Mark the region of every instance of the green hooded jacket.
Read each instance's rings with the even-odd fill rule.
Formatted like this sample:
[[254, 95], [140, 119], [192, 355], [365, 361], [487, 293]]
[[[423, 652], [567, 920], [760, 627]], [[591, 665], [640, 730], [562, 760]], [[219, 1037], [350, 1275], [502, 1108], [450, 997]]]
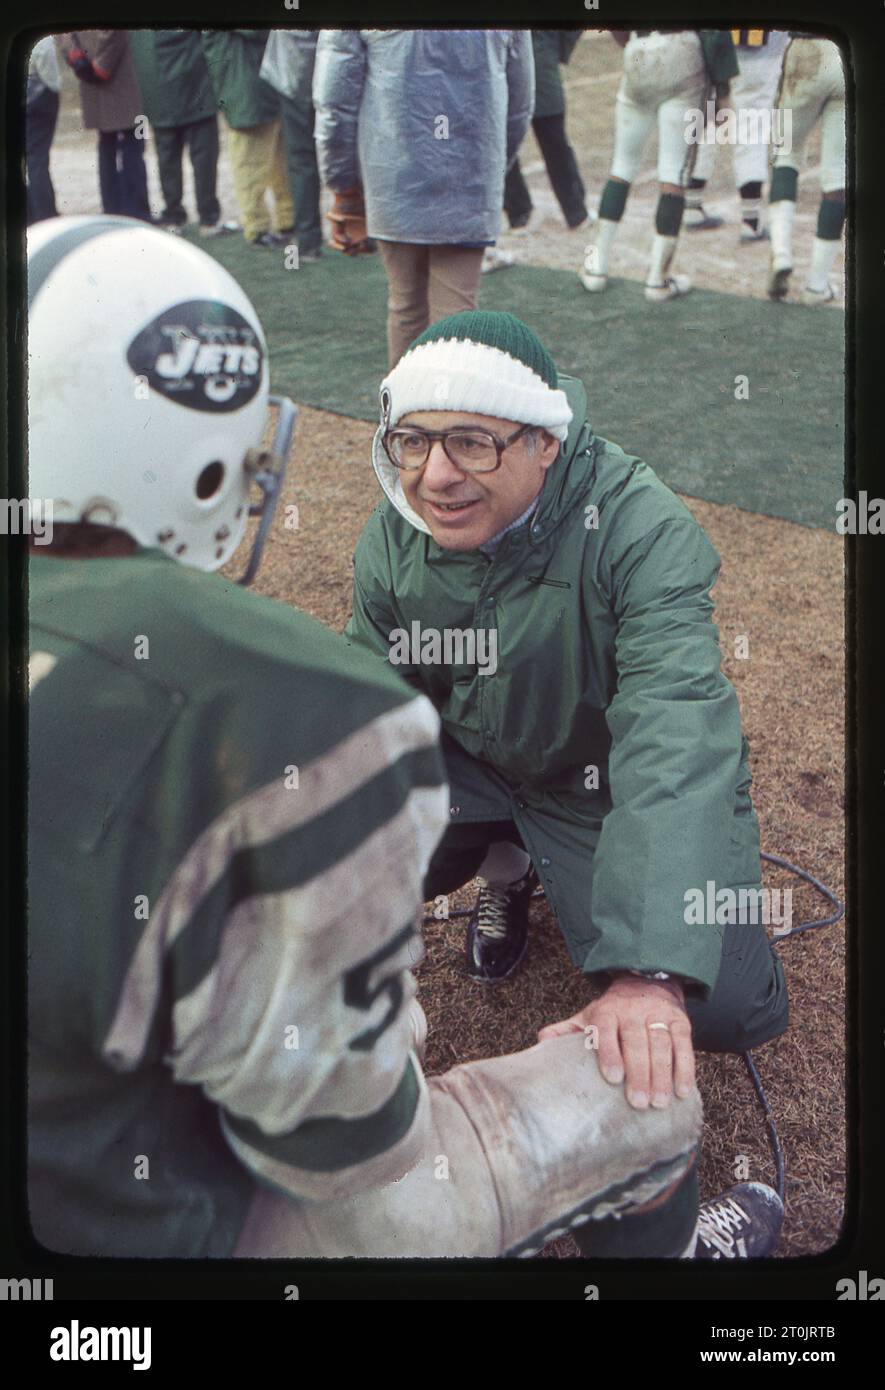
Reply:
[[219, 108], [233, 129], [247, 129], [279, 118], [279, 95], [259, 76], [269, 29], [231, 29], [227, 30], [203, 30], [202, 35], [203, 50]]
[[567, 439], [548, 474], [533, 518], [504, 537], [494, 555], [442, 550], [409, 505], [376, 434], [373, 463], [386, 497], [370, 518], [356, 547], [353, 613], [346, 635], [389, 659], [397, 630], [496, 630], [497, 665], [398, 664], [399, 672], [429, 695], [441, 716], [455, 822], [513, 819], [529, 851], [576, 964], [587, 973], [627, 969], [668, 971], [694, 981], [705, 996], [719, 973], [723, 925], [686, 925], [688, 890], [759, 885], [759, 829], [748, 791], [751, 779], [735, 689], [723, 674], [710, 590], [719, 572], [719, 556], [694, 517], [647, 465], [592, 432], [582, 383], [559, 376], [574, 414]]
[[534, 118], [564, 114], [565, 109], [565, 97], [559, 68], [561, 63], [567, 64], [583, 30], [555, 30], [533, 29], [531, 33], [535, 70], [535, 95]]
[[129, 47], [137, 73], [144, 113], [153, 127], [178, 127], [209, 118], [216, 114], [217, 106], [198, 31], [185, 29], [129, 30]]

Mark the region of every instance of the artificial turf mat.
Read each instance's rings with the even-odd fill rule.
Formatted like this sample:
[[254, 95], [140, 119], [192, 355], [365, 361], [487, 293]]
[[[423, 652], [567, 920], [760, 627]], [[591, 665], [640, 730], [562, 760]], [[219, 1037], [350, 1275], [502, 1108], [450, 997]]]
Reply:
[[[844, 316], [839, 312], [699, 290], [663, 306], [646, 303], [640, 282], [614, 279], [604, 295], [589, 296], [571, 272], [518, 265], [482, 278], [480, 306], [511, 311], [535, 328], [562, 371], [582, 378], [588, 390], [590, 418], [596, 431], [647, 461], [670, 487], [682, 493], [805, 524], [834, 529], [843, 483]], [[301, 403], [356, 418], [376, 419], [378, 385], [386, 369], [386, 282], [379, 256], [348, 258], [328, 251], [320, 262], [284, 270], [284, 252], [251, 247], [238, 235], [201, 243], [242, 283], [260, 315], [269, 342], [272, 386]], [[734, 397], [738, 376], [746, 377], [747, 400]]]

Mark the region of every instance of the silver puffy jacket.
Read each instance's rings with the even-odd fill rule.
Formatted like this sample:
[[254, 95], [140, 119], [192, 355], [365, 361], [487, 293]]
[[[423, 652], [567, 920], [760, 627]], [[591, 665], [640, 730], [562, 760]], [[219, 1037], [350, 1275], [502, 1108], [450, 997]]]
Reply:
[[529, 30], [322, 30], [318, 42], [313, 87], [317, 152], [322, 181], [335, 191], [363, 184], [370, 237], [422, 244], [483, 244], [495, 241], [500, 225], [505, 173], [530, 125], [534, 100], [534, 68]]
[[260, 77], [282, 95], [292, 98], [299, 94], [302, 89], [309, 92], [313, 73], [318, 31], [291, 29], [283, 30], [273, 29], [269, 34], [260, 71]]

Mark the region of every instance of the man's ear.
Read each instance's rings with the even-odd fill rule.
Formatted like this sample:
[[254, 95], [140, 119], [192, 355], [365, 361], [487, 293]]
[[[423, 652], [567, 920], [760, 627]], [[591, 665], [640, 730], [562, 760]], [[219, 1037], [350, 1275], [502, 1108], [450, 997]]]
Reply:
[[538, 454], [538, 461], [541, 467], [546, 470], [555, 462], [560, 450], [560, 441], [544, 429], [541, 439], [541, 447]]

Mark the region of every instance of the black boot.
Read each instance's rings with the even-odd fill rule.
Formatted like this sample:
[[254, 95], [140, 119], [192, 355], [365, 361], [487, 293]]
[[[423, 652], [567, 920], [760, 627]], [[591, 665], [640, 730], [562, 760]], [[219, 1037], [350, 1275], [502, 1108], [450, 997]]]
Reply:
[[493, 886], [479, 878], [480, 890], [468, 923], [466, 947], [467, 953], [467, 972], [470, 978], [489, 984], [501, 982], [513, 974], [523, 958], [527, 945], [529, 903], [539, 880], [531, 864], [525, 875], [515, 883], [506, 887]]

